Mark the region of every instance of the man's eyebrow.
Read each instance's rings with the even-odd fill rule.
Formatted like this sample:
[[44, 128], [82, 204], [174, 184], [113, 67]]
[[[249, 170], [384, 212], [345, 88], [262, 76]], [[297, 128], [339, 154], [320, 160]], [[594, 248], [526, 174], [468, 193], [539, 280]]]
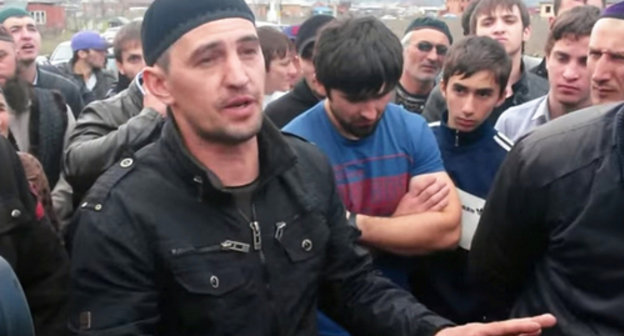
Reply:
[[238, 42], [236, 43], [242, 43], [255, 42], [259, 42], [259, 38], [255, 35], [248, 35], [246, 36], [242, 37], [236, 41]]
[[199, 57], [203, 54], [217, 48], [218, 47], [223, 44], [221, 41], [215, 41], [200, 46], [192, 53], [190, 59], [193, 60]]

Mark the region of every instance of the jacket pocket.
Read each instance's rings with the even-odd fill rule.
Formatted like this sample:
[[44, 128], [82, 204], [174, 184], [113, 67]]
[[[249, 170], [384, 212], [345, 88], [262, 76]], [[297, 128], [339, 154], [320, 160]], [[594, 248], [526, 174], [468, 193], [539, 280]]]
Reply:
[[170, 264], [174, 279], [183, 289], [192, 294], [201, 294], [218, 297], [224, 295], [233, 291], [244, 284], [245, 280], [240, 264], [242, 259], [246, 254], [246, 252], [238, 252], [226, 249], [230, 241], [226, 241], [218, 245], [195, 248], [170, 249], [171, 255]]
[[323, 257], [330, 234], [328, 226], [327, 228], [325, 217], [318, 213], [311, 213], [301, 217], [298, 217], [290, 222], [276, 222], [275, 237], [284, 249], [291, 262], [295, 263], [302, 262], [315, 257]]
[[180, 271], [175, 274], [176, 281], [189, 293], [207, 295], [218, 297], [229, 293], [242, 286], [245, 280], [240, 270], [235, 268], [212, 270], [199, 269]]

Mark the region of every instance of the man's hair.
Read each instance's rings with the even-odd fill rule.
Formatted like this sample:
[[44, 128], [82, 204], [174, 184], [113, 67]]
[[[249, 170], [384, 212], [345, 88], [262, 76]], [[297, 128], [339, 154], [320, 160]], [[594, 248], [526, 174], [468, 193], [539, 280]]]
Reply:
[[113, 44], [113, 49], [115, 58], [118, 62], [123, 63], [122, 52], [126, 45], [133, 42], [138, 43], [139, 46], [141, 46], [141, 22], [135, 22], [131, 22], [125, 25], [119, 30], [114, 39]]
[[14, 43], [14, 39], [13, 37], [8, 31], [5, 27], [0, 24], [0, 41], [4, 41]]
[[470, 26], [471, 18], [474, 11], [480, 0], [472, 0], [467, 6], [462, 14], [461, 20], [461, 24], [463, 32], [463, 35], [466, 36], [470, 35], [470, 30], [471, 32]]
[[560, 40], [566, 38], [577, 40], [583, 37], [590, 36], [593, 27], [599, 18], [601, 10], [594, 6], [578, 6], [566, 11], [556, 18], [548, 37], [545, 48], [546, 55], [549, 55], [555, 43]]
[[450, 49], [445, 60], [443, 74], [443, 79], [444, 83], [448, 84], [450, 77], [459, 75], [463, 78], [468, 78], [481, 71], [491, 71], [494, 76], [494, 80], [499, 86], [499, 95], [504, 94], [509, 78], [512, 65], [510, 59], [502, 45], [497, 41], [485, 36], [469, 36], [454, 44]]
[[[553, 11], [554, 9], [554, 15], [557, 16], [558, 16], [560, 8], [561, 8], [561, 3], [564, 1], [562, 0], [554, 0]], [[602, 0], [602, 8], [605, 8], [606, 6], [606, 0]], [[587, 4], [587, 0], [583, 0], [583, 4]]]
[[470, 18], [470, 31], [472, 34], [476, 34], [477, 22], [478, 18], [483, 15], [488, 15], [494, 12], [496, 9], [501, 7], [508, 10], [512, 11], [515, 6], [518, 7], [523, 27], [526, 28], [530, 26], [530, 16], [527, 8], [523, 0], [479, 0]]
[[289, 53], [295, 54], [295, 47], [293, 43], [286, 34], [274, 28], [267, 26], [257, 28], [257, 32], [259, 41], [264, 58], [266, 71], [268, 72], [270, 68], [271, 60], [285, 58]]
[[362, 17], [333, 22], [323, 28], [315, 44], [314, 61], [317, 79], [325, 88], [329, 98], [331, 89], [343, 91], [349, 101], [356, 102], [381, 97], [395, 88], [401, 76], [403, 63], [402, 46], [397, 36], [379, 20], [373, 17]]

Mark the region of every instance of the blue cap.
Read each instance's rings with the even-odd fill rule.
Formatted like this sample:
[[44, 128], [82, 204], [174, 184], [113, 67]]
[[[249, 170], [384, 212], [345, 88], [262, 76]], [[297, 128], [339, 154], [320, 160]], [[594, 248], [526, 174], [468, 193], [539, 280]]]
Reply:
[[110, 46], [102, 36], [96, 32], [92, 31], [82, 31], [74, 34], [71, 40], [71, 47], [73, 52], [81, 50], [91, 49], [98, 50], [107, 50]]

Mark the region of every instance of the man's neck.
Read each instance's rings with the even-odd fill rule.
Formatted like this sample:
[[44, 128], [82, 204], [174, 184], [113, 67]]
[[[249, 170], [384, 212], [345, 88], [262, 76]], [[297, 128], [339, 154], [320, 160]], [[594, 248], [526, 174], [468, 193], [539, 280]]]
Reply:
[[402, 87], [411, 95], [428, 95], [434, 87], [435, 81], [420, 81], [413, 78], [404, 72], [399, 82]]
[[522, 54], [523, 53], [519, 52], [518, 53], [514, 55], [510, 55], [512, 62], [512, 68], [510, 74], [509, 81], [507, 81], [511, 84], [509, 84], [510, 87], [515, 84], [521, 79], [522, 75]]
[[555, 99], [552, 91], [550, 91], [548, 97], [548, 105], [549, 119], [552, 120], [571, 112], [587, 107], [591, 105], [590, 99], [587, 99], [580, 103], [575, 105], [565, 105]]
[[20, 62], [20, 67], [19, 76], [24, 80], [29, 83], [34, 83], [36, 77], [37, 71], [36, 63], [34, 61], [32, 62]]
[[211, 142], [199, 137], [192, 131], [186, 132], [180, 130], [186, 146], [191, 154], [205, 167], [215, 174], [220, 180], [225, 187], [236, 187], [250, 184], [258, 178], [259, 174], [259, 159], [258, 140], [256, 136], [242, 143], [233, 145]]
[[77, 61], [77, 62], [73, 64], [73, 72], [78, 75], [82, 76], [84, 81], [87, 82], [88, 80], [91, 76], [93, 72], [92, 68], [86, 64], [81, 61]]

